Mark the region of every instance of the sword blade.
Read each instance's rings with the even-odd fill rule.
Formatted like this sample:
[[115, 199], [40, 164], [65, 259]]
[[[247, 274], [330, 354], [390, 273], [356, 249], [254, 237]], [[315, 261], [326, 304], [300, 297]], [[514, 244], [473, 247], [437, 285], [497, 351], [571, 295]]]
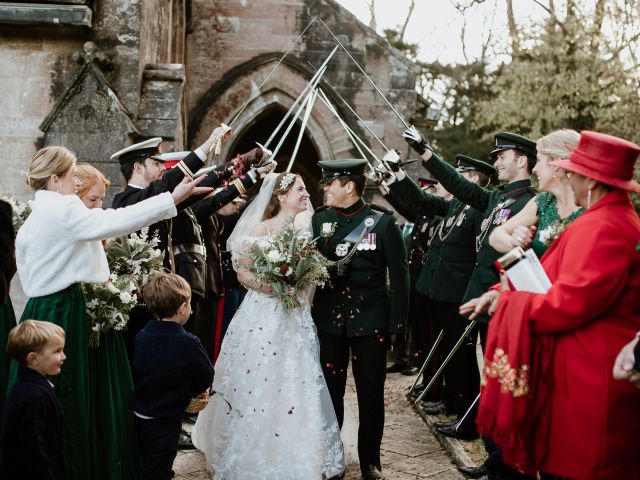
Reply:
[[354, 63], [379, 94], [386, 103], [391, 109], [396, 116], [408, 130], [410, 127], [387, 99], [377, 86], [365, 71], [359, 64], [351, 54], [337, 37], [321, 18], [318, 19], [348, 56]]
[[332, 51], [315, 74], [312, 77], [298, 97], [296, 99], [269, 138], [265, 143], [265, 147], [268, 148], [268, 147], [291, 114], [291, 113], [297, 106], [300, 101], [308, 95], [309, 90], [314, 88], [322, 77], [326, 70], [327, 65], [329, 61], [333, 56], [339, 47], [337, 44]]
[[286, 169], [287, 172], [290, 172], [297, 155], [298, 150], [303, 136], [305, 131], [308, 120], [317, 96], [317, 92], [315, 89], [308, 98], [308, 100], [304, 118], [301, 125], [300, 130], [293, 152]]
[[439, 376], [450, 361], [453, 356], [461, 346], [465, 338], [472, 329], [478, 323], [474, 320], [469, 323], [465, 329], [465, 330], [436, 372], [435, 373], [425, 388], [417, 398], [414, 403], [415, 406], [421, 401]]
[[423, 373], [435, 352], [437, 347], [441, 340], [445, 331], [441, 330], [438, 335], [424, 362], [420, 369], [412, 386], [409, 391], [409, 395], [412, 393], [420, 377]]
[[[318, 18], [319, 16], [315, 15], [299, 36], [295, 40], [289, 48], [283, 55], [274, 67], [264, 79], [261, 83], [257, 88], [259, 91], [275, 71], [280, 65], [284, 59], [293, 49], [303, 36], [305, 33]], [[238, 113], [236, 114], [228, 125], [232, 126], [235, 121], [246, 108], [254, 99], [254, 97], [248, 99]]]

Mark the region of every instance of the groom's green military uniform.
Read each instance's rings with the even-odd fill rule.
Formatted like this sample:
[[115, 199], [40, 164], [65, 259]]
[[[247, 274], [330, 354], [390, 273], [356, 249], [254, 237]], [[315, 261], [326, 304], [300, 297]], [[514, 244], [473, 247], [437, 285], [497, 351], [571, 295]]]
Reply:
[[[321, 207], [312, 218], [313, 236], [318, 238], [318, 248], [322, 254], [338, 263], [337, 268], [333, 268], [331, 282], [316, 291], [312, 309], [312, 315], [318, 330], [321, 348], [321, 362], [339, 423], [342, 427], [344, 408], [343, 402], [347, 369], [350, 356], [358, 395], [360, 425], [358, 439], [359, 460], [363, 474], [367, 479], [367, 468], [372, 466], [380, 469], [380, 447], [384, 424], [384, 383], [386, 375], [386, 346], [391, 336], [403, 336], [405, 332], [409, 297], [409, 281], [406, 248], [395, 218], [391, 212], [364, 202], [361, 198], [347, 208]], [[323, 172], [322, 184], [327, 184], [342, 177], [364, 174], [365, 160], [336, 160], [319, 162]]]

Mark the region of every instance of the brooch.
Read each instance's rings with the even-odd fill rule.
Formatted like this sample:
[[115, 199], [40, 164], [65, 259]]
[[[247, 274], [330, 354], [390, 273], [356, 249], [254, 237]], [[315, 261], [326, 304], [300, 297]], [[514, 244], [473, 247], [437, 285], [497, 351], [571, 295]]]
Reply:
[[347, 241], [346, 243], [342, 243], [337, 245], [336, 248], [336, 255], [339, 257], [343, 257], [347, 255], [348, 253], [349, 247], [350, 245]]

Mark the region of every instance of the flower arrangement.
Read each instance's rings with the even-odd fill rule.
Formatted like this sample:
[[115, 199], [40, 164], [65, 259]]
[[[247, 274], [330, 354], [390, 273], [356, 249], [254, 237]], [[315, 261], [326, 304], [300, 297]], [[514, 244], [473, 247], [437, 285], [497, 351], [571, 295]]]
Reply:
[[87, 298], [87, 318], [90, 324], [89, 339], [89, 346], [94, 347], [99, 347], [100, 333], [112, 330], [120, 331], [126, 328], [129, 317], [129, 313], [136, 304], [138, 299], [137, 293], [153, 274], [160, 272], [163, 268], [163, 252], [157, 249], [158, 241], [157, 236], [149, 237], [147, 227], [138, 234], [134, 233], [128, 236], [119, 237], [108, 242], [105, 247], [105, 251], [110, 270], [110, 276], [106, 283], [82, 284]]
[[555, 241], [566, 228], [571, 224], [574, 219], [569, 217], [558, 220], [547, 227], [541, 230], [538, 237], [541, 243], [548, 246]]
[[14, 231], [16, 234], [18, 230], [23, 224], [32, 211], [33, 200], [21, 201], [11, 197], [5, 197], [4, 199], [11, 205], [12, 209], [12, 217]]
[[317, 250], [316, 239], [310, 240], [310, 234], [297, 231], [293, 225], [293, 221], [288, 221], [281, 231], [270, 237], [257, 239], [249, 244], [244, 254], [254, 260], [252, 264], [244, 266], [255, 274], [261, 286], [270, 285], [273, 289], [274, 295], [285, 309], [290, 309], [300, 307], [301, 303], [297, 295], [299, 291], [312, 286], [323, 286], [329, 278], [328, 268], [332, 263]]

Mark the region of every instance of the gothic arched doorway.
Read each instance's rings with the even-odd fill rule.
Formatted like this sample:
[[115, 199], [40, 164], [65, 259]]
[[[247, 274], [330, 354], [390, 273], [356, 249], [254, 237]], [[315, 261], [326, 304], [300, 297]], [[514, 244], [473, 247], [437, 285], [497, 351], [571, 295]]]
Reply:
[[[255, 142], [265, 143], [285, 115], [287, 110], [275, 104], [273, 107], [265, 110], [238, 134], [232, 136], [231, 152], [242, 153], [250, 150], [256, 146]], [[301, 175], [310, 194], [313, 206], [318, 208], [322, 203], [322, 193], [319, 187], [318, 182], [321, 176], [321, 169], [317, 166], [320, 156], [312, 141], [305, 131], [301, 140], [291, 171]], [[297, 140], [300, 133], [300, 121], [298, 121], [290, 131], [275, 158], [278, 164], [276, 172], [281, 172], [286, 169], [293, 152]], [[268, 147], [272, 151], [279, 142], [291, 118], [289, 118], [276, 137]]]

